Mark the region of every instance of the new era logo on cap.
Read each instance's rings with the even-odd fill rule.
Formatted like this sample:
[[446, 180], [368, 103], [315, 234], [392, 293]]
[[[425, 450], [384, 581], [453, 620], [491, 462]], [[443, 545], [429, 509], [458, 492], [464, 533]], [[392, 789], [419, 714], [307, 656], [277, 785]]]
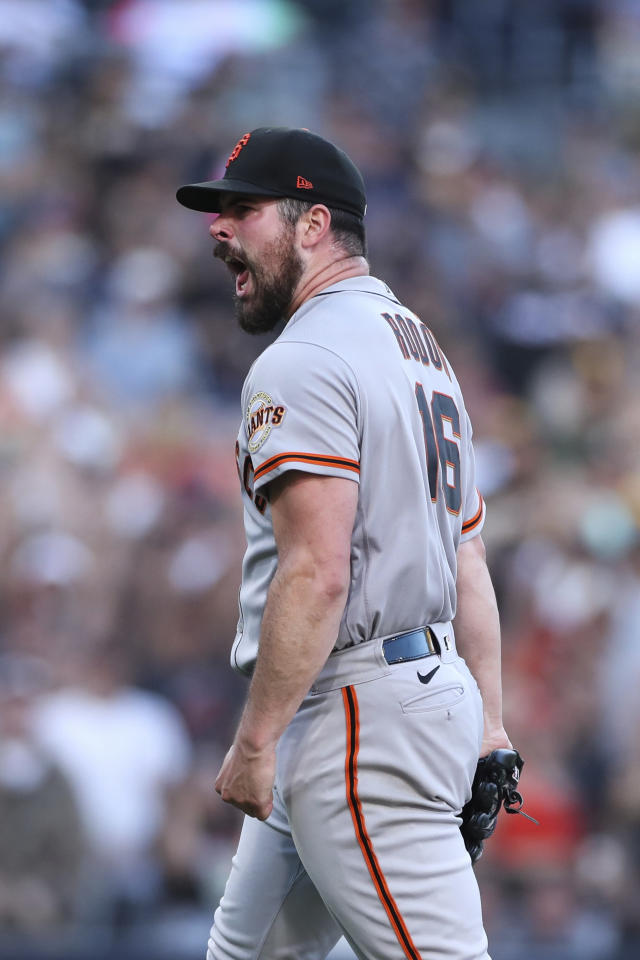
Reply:
[[[274, 197], [299, 197], [302, 190], [306, 200], [345, 210], [362, 219], [366, 210], [365, 189], [361, 174], [348, 156], [333, 143], [303, 128], [261, 127], [243, 135], [238, 141], [230, 154], [223, 177], [217, 180], [182, 186], [177, 193], [178, 201], [191, 209], [220, 213], [223, 194], [229, 194]], [[306, 176], [297, 173], [302, 169]]]

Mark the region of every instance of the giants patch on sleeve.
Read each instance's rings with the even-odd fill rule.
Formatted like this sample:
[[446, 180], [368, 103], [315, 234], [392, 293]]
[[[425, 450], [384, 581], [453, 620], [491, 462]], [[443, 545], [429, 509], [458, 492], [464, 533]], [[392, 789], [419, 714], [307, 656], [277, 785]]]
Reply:
[[255, 453], [261, 448], [268, 438], [273, 428], [281, 425], [287, 409], [282, 405], [276, 405], [271, 397], [265, 392], [260, 391], [252, 396], [247, 407], [245, 418], [246, 429], [248, 441], [248, 449], [250, 453]]

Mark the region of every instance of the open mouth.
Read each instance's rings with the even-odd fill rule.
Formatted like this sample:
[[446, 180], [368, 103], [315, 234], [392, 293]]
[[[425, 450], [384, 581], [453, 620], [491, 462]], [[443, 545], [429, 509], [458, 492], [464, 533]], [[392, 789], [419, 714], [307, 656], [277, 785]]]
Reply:
[[225, 261], [230, 270], [235, 277], [236, 281], [236, 296], [242, 296], [245, 292], [246, 287], [249, 277], [249, 269], [241, 258], [230, 256], [226, 256]]

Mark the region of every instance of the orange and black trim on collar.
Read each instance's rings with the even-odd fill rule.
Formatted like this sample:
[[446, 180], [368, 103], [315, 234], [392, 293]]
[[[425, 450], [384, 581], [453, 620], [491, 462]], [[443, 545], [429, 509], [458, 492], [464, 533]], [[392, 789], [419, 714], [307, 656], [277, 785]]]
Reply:
[[358, 793], [358, 780], [357, 767], [359, 747], [359, 715], [357, 695], [353, 685], [342, 688], [346, 719], [346, 753], [345, 772], [347, 801], [353, 822], [357, 840], [378, 895], [407, 960], [422, 960], [420, 953], [413, 942], [396, 902], [390, 892], [367, 831], [363, 812]]
[[327, 455], [321, 455], [299, 452], [285, 452], [274, 456], [267, 460], [255, 470], [255, 481], [259, 480], [281, 465], [287, 462], [296, 462], [336, 467], [360, 474], [360, 465], [358, 461], [340, 457]]
[[484, 503], [482, 495], [478, 492], [479, 502], [479, 506], [475, 515], [462, 524], [462, 534], [466, 534], [476, 528], [480, 523], [483, 517]]

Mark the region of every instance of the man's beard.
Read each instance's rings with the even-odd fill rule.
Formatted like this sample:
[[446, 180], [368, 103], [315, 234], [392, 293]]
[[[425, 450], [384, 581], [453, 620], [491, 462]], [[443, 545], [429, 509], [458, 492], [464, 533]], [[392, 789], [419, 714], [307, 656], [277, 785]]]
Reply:
[[[236, 317], [241, 328], [251, 334], [261, 334], [272, 330], [284, 319], [288, 318], [294, 295], [304, 268], [302, 260], [294, 246], [294, 229], [286, 225], [281, 234], [265, 247], [260, 263], [244, 261], [251, 273], [253, 290], [244, 298], [234, 295]], [[217, 257], [225, 249], [226, 245], [221, 243], [215, 250]]]

